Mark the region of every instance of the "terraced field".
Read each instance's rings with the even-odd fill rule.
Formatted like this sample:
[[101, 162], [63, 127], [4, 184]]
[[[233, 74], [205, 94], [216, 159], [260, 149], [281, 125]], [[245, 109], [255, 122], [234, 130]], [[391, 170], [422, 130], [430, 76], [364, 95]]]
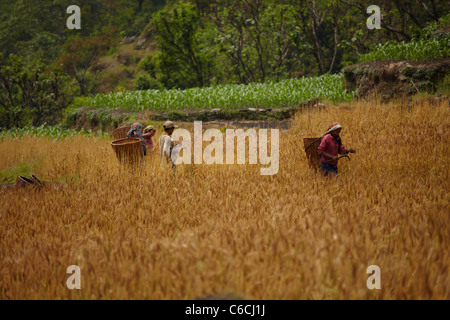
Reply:
[[253, 83], [246, 85], [228, 85], [203, 88], [195, 88], [183, 90], [162, 90], [128, 91], [106, 94], [98, 94], [93, 97], [78, 98], [72, 106], [77, 107], [116, 108], [127, 110], [141, 111], [149, 109], [159, 111], [194, 109], [210, 109], [219, 108], [223, 109], [262, 108], [294, 107], [313, 98], [323, 98], [333, 102], [350, 101], [354, 96], [354, 92], [345, 91], [343, 74], [334, 74], [315, 77], [284, 80], [280, 82]]
[[[2, 188], [0, 214], [0, 299], [193, 299], [214, 294], [223, 294], [250, 299], [450, 299], [449, 246], [449, 117], [448, 100], [433, 104], [426, 101], [408, 104], [355, 102], [298, 112], [294, 118], [290, 130], [279, 134], [279, 172], [272, 176], [260, 176], [261, 164], [228, 165], [182, 164], [174, 172], [160, 166], [158, 152], [150, 153], [142, 167], [132, 170], [120, 166], [108, 141], [81, 135], [60, 139], [26, 135], [14, 138], [5, 135], [0, 145], [0, 171], [13, 175], [14, 169], [21, 166], [45, 181], [53, 181], [64, 176], [64, 188], [23, 189]], [[327, 179], [309, 166], [302, 148], [302, 137], [317, 137], [335, 120], [343, 125], [341, 136], [345, 146], [355, 148], [358, 152], [340, 163], [338, 179]], [[66, 285], [70, 265], [79, 265], [81, 272], [81, 290], [69, 290]], [[381, 269], [381, 290], [367, 288], [367, 270], [373, 264]]]

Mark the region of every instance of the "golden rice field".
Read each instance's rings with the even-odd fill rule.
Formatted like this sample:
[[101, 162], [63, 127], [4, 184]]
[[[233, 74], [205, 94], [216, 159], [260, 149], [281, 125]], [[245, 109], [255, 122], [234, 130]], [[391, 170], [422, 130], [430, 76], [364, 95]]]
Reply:
[[[7, 139], [0, 143], [0, 170], [16, 166], [22, 162], [33, 163], [33, 172], [40, 178], [50, 181], [66, 178], [66, 187], [59, 190], [1, 189], [0, 194], [0, 299], [193, 299], [212, 294], [226, 293], [247, 299], [450, 299], [449, 165], [450, 111], [448, 100], [435, 105], [424, 100], [408, 104], [357, 102], [297, 113], [289, 132], [280, 133], [280, 166], [277, 175], [263, 176], [259, 174], [260, 165], [181, 165], [175, 174], [160, 167], [157, 153], [149, 156], [142, 170], [134, 172], [121, 169], [108, 141], [77, 136], [60, 142], [44, 138]], [[303, 149], [302, 138], [318, 136], [335, 120], [344, 126], [341, 135], [344, 144], [358, 151], [340, 162], [338, 179], [326, 179], [309, 167]], [[68, 290], [66, 268], [77, 264], [81, 269], [81, 290]], [[366, 268], [375, 264], [381, 269], [381, 289], [368, 290]]]

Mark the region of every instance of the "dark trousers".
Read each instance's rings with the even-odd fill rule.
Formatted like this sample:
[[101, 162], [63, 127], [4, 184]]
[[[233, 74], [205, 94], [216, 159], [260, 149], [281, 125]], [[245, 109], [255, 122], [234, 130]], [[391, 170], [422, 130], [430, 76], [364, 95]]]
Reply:
[[338, 173], [338, 168], [330, 164], [323, 162], [321, 162], [321, 170], [324, 171], [324, 175], [327, 176], [329, 172], [333, 173], [337, 175]]

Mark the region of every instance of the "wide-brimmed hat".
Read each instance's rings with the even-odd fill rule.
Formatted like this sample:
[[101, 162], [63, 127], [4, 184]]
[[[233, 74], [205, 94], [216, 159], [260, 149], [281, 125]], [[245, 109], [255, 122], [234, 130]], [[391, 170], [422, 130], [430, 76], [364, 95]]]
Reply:
[[178, 128], [177, 124], [176, 126], [172, 121], [166, 121], [163, 126], [165, 128], [163, 129]]

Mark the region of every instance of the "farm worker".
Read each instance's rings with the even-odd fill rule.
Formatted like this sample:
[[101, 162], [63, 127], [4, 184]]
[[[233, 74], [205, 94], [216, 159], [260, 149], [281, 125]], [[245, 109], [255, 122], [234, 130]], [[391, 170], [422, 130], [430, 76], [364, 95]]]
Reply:
[[343, 154], [354, 153], [357, 151], [354, 149], [346, 149], [342, 144], [341, 139], [339, 135], [342, 129], [341, 125], [337, 121], [331, 124], [323, 138], [318, 148], [318, 154], [322, 157], [320, 158], [321, 164], [321, 168], [325, 173], [326, 177], [330, 171], [331, 172], [338, 175], [338, 170], [337, 166], [338, 160], [338, 154]]
[[146, 149], [148, 150], [152, 150], [154, 146], [152, 138], [156, 132], [156, 129], [151, 124], [144, 129], [143, 139], [144, 138], [146, 145]]
[[159, 140], [160, 154], [161, 163], [171, 163], [174, 168], [174, 164], [172, 163], [171, 156], [172, 151], [173, 147], [177, 145], [179, 143], [172, 140], [171, 136], [174, 131], [178, 126], [176, 126], [173, 122], [169, 121], [168, 121], [163, 125], [164, 131], [165, 132], [161, 135]]
[[127, 134], [127, 137], [130, 138], [137, 138], [141, 139], [142, 146], [142, 150], [141, 148], [143, 154], [146, 155], [146, 144], [144, 139], [142, 135], [141, 129], [142, 127], [140, 123], [133, 123], [131, 127]]

